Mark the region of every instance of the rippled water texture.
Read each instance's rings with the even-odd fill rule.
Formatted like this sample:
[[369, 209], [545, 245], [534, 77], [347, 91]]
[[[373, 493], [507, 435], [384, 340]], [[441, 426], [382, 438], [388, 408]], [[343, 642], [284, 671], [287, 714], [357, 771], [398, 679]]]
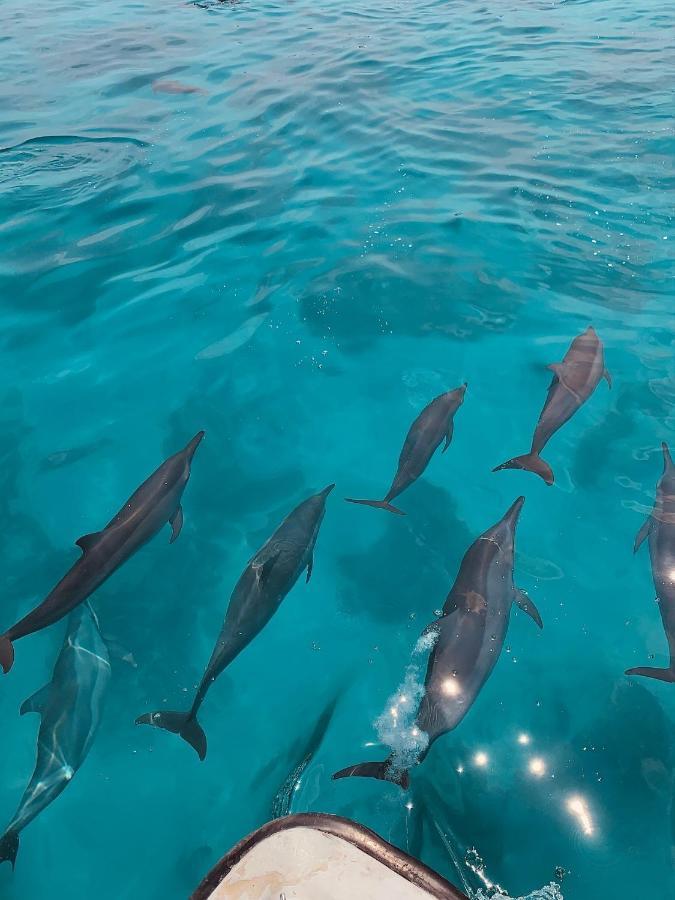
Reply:
[[[103, 900], [184, 897], [223, 850], [277, 811], [321, 810], [355, 817], [471, 890], [495, 883], [515, 898], [561, 880], [565, 900], [673, 897], [674, 685], [623, 677], [628, 665], [665, 665], [666, 647], [645, 551], [630, 552], [661, 471], [660, 440], [675, 442], [673, 322], [675, 8], [662, 0], [563, 2], [240, 2], [1, 0], [0, 13], [0, 290], [4, 382], [1, 407], [2, 628], [39, 601], [77, 555], [74, 539], [103, 525], [142, 479], [202, 427], [208, 432], [184, 498], [185, 527], [175, 546], [163, 532], [93, 598], [105, 633], [133, 652], [138, 668], [116, 663], [103, 724], [89, 758], [68, 789], [23, 835], [15, 872], [0, 870], [2, 898], [93, 897]], [[519, 528], [516, 582], [534, 597], [546, 625], [541, 633], [516, 609], [497, 671], [458, 730], [437, 742], [405, 796], [393, 785], [364, 780], [330, 781], [335, 769], [378, 755], [376, 721], [410, 665], [414, 642], [445, 598], [464, 550], [522, 492], [527, 498]], [[299, 582], [271, 624], [214, 686], [202, 712], [210, 749], [205, 764], [173, 736], [132, 724], [147, 709], [184, 707], [207, 661], [231, 588], [250, 555], [301, 497], [336, 480], [318, 545], [312, 582]], [[550, 379], [545, 369], [590, 321], [602, 337], [615, 388], [603, 385], [547, 450], [557, 477], [553, 489], [526, 473], [489, 470], [526, 446]], [[0, 682], [2, 734], [0, 817], [9, 820], [33, 768], [37, 720], [17, 715], [21, 702], [49, 678], [64, 623], [18, 644], [16, 668]], [[450, 448], [404, 496], [407, 519], [342, 503], [342, 496], [378, 496], [389, 482], [407, 425], [433, 396], [466, 380], [470, 384]]]

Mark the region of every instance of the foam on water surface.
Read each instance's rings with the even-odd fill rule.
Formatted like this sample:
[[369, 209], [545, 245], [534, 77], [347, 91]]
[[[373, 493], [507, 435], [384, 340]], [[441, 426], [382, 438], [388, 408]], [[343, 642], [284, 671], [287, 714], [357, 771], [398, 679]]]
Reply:
[[505, 894], [499, 893], [485, 893], [479, 890], [475, 896], [475, 900], [564, 900], [563, 895], [558, 885], [552, 882], [540, 889], [526, 895], [516, 898], [512, 898]]
[[413, 660], [406, 669], [404, 679], [393, 694], [388, 699], [386, 707], [374, 723], [380, 743], [391, 748], [391, 768], [396, 771], [408, 769], [415, 764], [428, 745], [428, 735], [415, 724], [418, 707], [424, 693], [424, 682], [427, 658], [438, 637], [438, 632], [432, 627], [419, 638], [413, 650]]

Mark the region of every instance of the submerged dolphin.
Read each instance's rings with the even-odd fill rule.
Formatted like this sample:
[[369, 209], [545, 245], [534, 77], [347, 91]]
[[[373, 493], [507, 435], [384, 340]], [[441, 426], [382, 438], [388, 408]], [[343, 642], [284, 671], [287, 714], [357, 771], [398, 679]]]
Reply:
[[296, 757], [296, 763], [294, 769], [289, 773], [272, 801], [272, 818], [280, 818], [291, 814], [293, 800], [303, 781], [304, 774], [324, 740], [340, 697], [339, 693], [331, 699], [322, 712], [308, 738], [294, 750]]
[[82, 536], [76, 542], [82, 551], [82, 555], [40, 605], [29, 613], [0, 637], [0, 664], [6, 673], [11, 668], [14, 658], [13, 641], [47, 627], [60, 619], [85, 600], [117, 569], [142, 546], [158, 533], [168, 520], [172, 526], [171, 544], [178, 538], [183, 522], [181, 498], [190, 476], [191, 460], [205, 433], [201, 430], [183, 450], [170, 457], [140, 486], [103, 530]]
[[454, 416], [463, 402], [467, 384], [442, 394], [428, 404], [411, 425], [400, 454], [397, 471], [390, 488], [383, 500], [377, 500], [346, 498], [348, 502], [385, 509], [400, 516], [406, 514], [402, 511], [389, 502], [398, 496], [423, 474], [433, 455], [445, 438], [445, 445], [442, 452], [446, 451], [452, 439], [454, 427]]
[[219, 636], [189, 711], [158, 711], [145, 714], [136, 719], [136, 724], [148, 724], [178, 734], [194, 748], [201, 760], [205, 758], [207, 746], [206, 735], [197, 719], [198, 712], [211, 685], [223, 671], [256, 636], [270, 620], [305, 568], [308, 582], [312, 574], [314, 548], [325, 511], [326, 498], [334, 487], [332, 483], [322, 491], [299, 504], [284, 520], [263, 546], [248, 563], [233, 591]]
[[[468, 712], [494, 668], [501, 651], [508, 627], [512, 602], [516, 603], [542, 628], [541, 618], [533, 602], [513, 584], [515, 526], [525, 498], [519, 497], [501, 520], [479, 537], [465, 553], [457, 577], [444, 605], [442, 616], [426, 630], [437, 634], [437, 639], [428, 661], [423, 696], [416, 715], [413, 738], [420, 732], [429, 739], [416, 760], [417, 764], [423, 761], [435, 740], [456, 727]], [[334, 779], [352, 776], [363, 776], [392, 781], [407, 789], [408, 773], [393, 754], [383, 762], [367, 762], [346, 768], [334, 774]]]
[[0, 841], [0, 862], [9, 860], [14, 868], [21, 831], [64, 790], [87, 756], [99, 726], [103, 701], [110, 678], [110, 664], [107, 647], [100, 634], [96, 618], [88, 603], [84, 603], [71, 613], [67, 634], [55, 665], [51, 682], [23, 702], [20, 713], [35, 712], [41, 716], [37, 745], [37, 759], [35, 769], [18, 808]]
[[634, 551], [638, 550], [644, 540], [648, 537], [653, 578], [663, 625], [669, 646], [670, 664], [668, 668], [646, 667], [635, 667], [627, 670], [625, 674], [646, 676], [668, 682], [675, 682], [675, 469], [668, 446], [664, 442], [662, 446], [664, 461], [664, 470], [657, 486], [656, 500], [652, 514], [648, 517], [636, 536]]
[[546, 400], [534, 432], [531, 448], [528, 453], [511, 459], [496, 467], [493, 471], [505, 469], [520, 469], [537, 473], [549, 486], [555, 482], [552, 469], [539, 455], [549, 440], [574, 414], [590, 397], [604, 376], [611, 388], [611, 378], [605, 366], [603, 345], [593, 327], [589, 326], [583, 333], [574, 339], [561, 363], [555, 363], [548, 366], [555, 374], [549, 388]]

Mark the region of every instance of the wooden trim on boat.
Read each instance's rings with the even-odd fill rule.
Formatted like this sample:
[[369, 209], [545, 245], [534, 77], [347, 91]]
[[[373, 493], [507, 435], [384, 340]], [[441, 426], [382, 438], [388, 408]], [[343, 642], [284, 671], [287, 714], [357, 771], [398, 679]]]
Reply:
[[469, 900], [464, 894], [426, 865], [390, 844], [370, 830], [347, 819], [333, 815], [317, 813], [306, 813], [293, 815], [271, 821], [247, 836], [232, 848], [214, 867], [203, 880], [192, 895], [190, 900], [207, 900], [233, 868], [255, 845], [277, 833], [298, 828], [307, 828], [320, 831], [344, 840], [384, 865], [399, 876], [418, 887], [437, 900]]

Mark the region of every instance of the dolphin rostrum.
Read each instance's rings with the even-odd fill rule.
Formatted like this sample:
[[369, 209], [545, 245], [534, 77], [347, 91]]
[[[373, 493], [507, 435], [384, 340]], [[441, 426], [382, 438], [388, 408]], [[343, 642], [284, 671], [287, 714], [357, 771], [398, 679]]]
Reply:
[[348, 502], [380, 508], [399, 515], [406, 515], [403, 511], [392, 505], [390, 501], [396, 498], [423, 474], [433, 455], [445, 438], [445, 445], [442, 452], [446, 451], [452, 439], [454, 427], [454, 416], [463, 402], [467, 383], [455, 389], [441, 394], [426, 406], [411, 425], [400, 454], [397, 471], [391, 486], [384, 499], [378, 500], [346, 498]]
[[[441, 618], [427, 628], [426, 633], [435, 633], [436, 641], [428, 662], [423, 694], [411, 734], [422, 748], [414, 763], [422, 762], [435, 740], [456, 727], [469, 711], [496, 664], [505, 639], [513, 601], [541, 627], [542, 623], [538, 610], [527, 595], [515, 587], [513, 579], [515, 528], [525, 498], [519, 497], [501, 520], [480, 536], [465, 552], [457, 577], [444, 605]], [[334, 774], [334, 779], [352, 776], [372, 777], [392, 781], [407, 789], [408, 783], [407, 763], [402, 763], [394, 752], [384, 762], [368, 762], [348, 767]]]
[[664, 462], [664, 471], [658, 483], [654, 509], [637, 534], [634, 550], [637, 551], [644, 540], [648, 537], [653, 579], [664, 629], [668, 641], [670, 661], [669, 668], [645, 667], [634, 667], [625, 672], [629, 675], [640, 675], [657, 679], [667, 682], [675, 682], [675, 469], [668, 446], [664, 443], [662, 447]]
[[13, 641], [47, 627], [60, 619], [90, 596], [103, 582], [141, 547], [159, 532], [168, 521], [172, 526], [171, 544], [178, 538], [183, 522], [181, 498], [190, 476], [191, 460], [205, 433], [201, 430], [183, 450], [170, 457], [140, 486], [103, 530], [85, 535], [76, 541], [82, 551], [82, 555], [40, 605], [35, 608], [0, 637], [0, 664], [6, 673], [11, 668], [14, 658]]
[[590, 326], [573, 340], [562, 362], [549, 365], [554, 374], [543, 409], [534, 432], [531, 448], [528, 453], [513, 458], [496, 467], [493, 471], [505, 469], [520, 469], [537, 473], [549, 486], [555, 482], [552, 469], [539, 454], [551, 438], [590, 397], [604, 376], [611, 388], [611, 377], [605, 366], [603, 345], [593, 327]]
[[96, 617], [87, 602], [71, 613], [67, 634], [55, 665], [51, 682], [23, 702], [20, 713], [35, 712], [41, 716], [37, 745], [37, 760], [33, 774], [17, 810], [0, 841], [0, 862], [7, 860], [14, 866], [19, 844], [20, 832], [65, 789], [75, 773], [83, 763], [91, 747], [99, 725], [104, 697], [110, 678], [110, 663], [107, 647], [100, 634]]
[[198, 712], [210, 687], [224, 670], [258, 634], [270, 620], [303, 571], [307, 569], [307, 582], [312, 574], [314, 548], [325, 511], [326, 498], [334, 488], [333, 484], [302, 502], [288, 515], [258, 552], [249, 561], [232, 592], [223, 624], [209, 662], [199, 685], [191, 709], [185, 712], [165, 710], [147, 713], [136, 718], [136, 724], [147, 724], [178, 734], [194, 748], [201, 760], [205, 758], [207, 747], [206, 735], [197, 719]]

